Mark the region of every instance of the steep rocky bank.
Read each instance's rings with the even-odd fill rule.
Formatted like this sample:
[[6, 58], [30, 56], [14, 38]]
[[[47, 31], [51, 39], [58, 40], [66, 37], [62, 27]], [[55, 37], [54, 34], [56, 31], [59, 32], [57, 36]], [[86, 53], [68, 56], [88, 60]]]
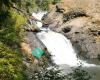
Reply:
[[70, 39], [74, 47], [78, 54], [83, 56], [85, 58], [98, 58], [100, 54], [100, 17], [99, 19], [100, 15], [100, 4], [98, 4], [100, 1], [98, 0], [87, 0], [89, 1], [85, 0], [83, 1], [75, 0], [63, 0], [62, 3], [55, 5], [57, 6], [52, 6], [51, 5], [52, 9], [48, 14], [44, 16], [43, 20], [44, 24], [44, 26], [46, 26], [57, 32], [59, 32], [63, 34]]
[[27, 80], [33, 80], [35, 76], [36, 72], [37, 71], [41, 70], [44, 66], [45, 68], [48, 67], [50, 66], [48, 65], [53, 65], [52, 61], [51, 60], [50, 55], [47, 51], [45, 55], [41, 57], [42, 58], [38, 60], [33, 56], [32, 55], [32, 50], [38, 47], [42, 49], [46, 48], [45, 47], [42, 42], [41, 43], [37, 37], [36, 38], [35, 32], [26, 32], [25, 37], [24, 35], [24, 40], [21, 44], [21, 50], [22, 48], [24, 58], [23, 59], [23, 63], [25, 66], [25, 71], [24, 71], [27, 77]]

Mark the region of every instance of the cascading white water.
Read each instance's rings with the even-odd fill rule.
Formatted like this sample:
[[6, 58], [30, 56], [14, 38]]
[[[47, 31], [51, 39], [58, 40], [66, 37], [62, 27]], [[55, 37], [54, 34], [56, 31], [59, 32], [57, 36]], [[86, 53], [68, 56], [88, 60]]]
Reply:
[[[47, 12], [43, 12], [35, 13], [33, 11], [32, 16], [39, 20], [41, 20], [44, 14], [48, 13]], [[36, 24], [40, 29], [42, 27], [42, 23], [38, 21], [37, 20]]]
[[78, 60], [77, 56], [76, 58], [76, 54], [74, 50], [70, 41], [70, 39], [69, 41], [66, 37], [59, 33], [54, 32], [50, 30], [47, 32], [44, 31], [37, 33], [37, 37], [42, 41], [47, 48], [48, 50], [51, 54], [52, 56], [53, 54], [52, 59], [54, 60], [54, 64], [55, 63], [58, 65], [66, 64], [70, 66], [79, 66], [77, 65], [81, 63], [80, 62], [85, 66], [95, 66], [93, 64], [89, 64], [81, 60]]
[[[75, 52], [69, 39], [68, 39], [63, 35], [59, 33], [49, 30], [46, 31], [42, 30], [44, 31], [39, 32], [36, 34], [38, 38], [39, 38], [42, 43], [43, 41], [44, 46], [45, 45], [52, 56], [52, 58], [55, 64], [56, 63], [58, 65], [66, 64], [70, 66], [79, 66], [77, 65], [81, 63], [80, 62], [85, 66], [96, 66], [93, 64], [89, 64], [84, 61], [80, 60], [78, 60], [78, 59]], [[33, 13], [32, 15], [38, 19], [42, 18], [42, 16], [46, 13], [41, 13], [37, 14]], [[42, 26], [42, 25], [37, 23], [37, 25], [40, 29]]]

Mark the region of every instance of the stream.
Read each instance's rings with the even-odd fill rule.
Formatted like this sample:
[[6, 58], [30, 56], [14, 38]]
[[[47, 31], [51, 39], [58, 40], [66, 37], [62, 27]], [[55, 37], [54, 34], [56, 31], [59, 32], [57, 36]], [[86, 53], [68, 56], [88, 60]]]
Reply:
[[[66, 67], [66, 65], [70, 67], [76, 67], [80, 65], [80, 62], [84, 68], [91, 73], [91, 71], [94, 75], [95, 73], [96, 79], [94, 80], [100, 80], [99, 73], [100, 75], [100, 67], [99, 67], [95, 64], [91, 63], [91, 64], [86, 62], [86, 61], [78, 59], [76, 55], [76, 53], [69, 39], [66, 38], [63, 34], [59, 33], [53, 31], [48, 28], [42, 28], [42, 23], [40, 22], [36, 22], [37, 28], [38, 26], [41, 30], [41, 32], [38, 32], [36, 35], [41, 42], [46, 46], [49, 52], [52, 56], [52, 59], [54, 63], [60, 66], [61, 65], [65, 65]], [[36, 18], [40, 20], [41, 20], [41, 19], [46, 12], [41, 12], [37, 13], [33, 13], [32, 15]]]

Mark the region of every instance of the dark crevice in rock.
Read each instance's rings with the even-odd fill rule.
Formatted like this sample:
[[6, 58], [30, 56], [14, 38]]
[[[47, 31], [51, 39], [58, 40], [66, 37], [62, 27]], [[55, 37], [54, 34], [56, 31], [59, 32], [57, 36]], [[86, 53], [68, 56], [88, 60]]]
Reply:
[[100, 31], [98, 31], [98, 35], [100, 35]]
[[90, 29], [89, 27], [90, 32], [95, 36], [96, 36], [100, 35], [100, 31], [94, 29]]
[[100, 62], [100, 54], [98, 54], [98, 59]]
[[71, 31], [71, 28], [67, 27], [65, 28], [64, 28], [61, 30], [65, 33], [67, 33]]
[[38, 29], [30, 30], [26, 29], [28, 30], [25, 31], [32, 32], [36, 33], [42, 31]]
[[96, 30], [89, 28], [90, 32], [96, 32], [98, 30]]
[[84, 11], [80, 10], [76, 10], [74, 11], [75, 10], [68, 12], [64, 14], [63, 15], [63, 22], [66, 22], [72, 19], [79, 17], [85, 17], [83, 16], [87, 17], [87, 15]]
[[45, 14], [44, 14], [42, 18], [42, 21], [46, 19], [49, 13], [49, 12]]
[[91, 33], [94, 35], [92, 36], [97, 36], [98, 35], [97, 32]]
[[79, 34], [81, 32], [75, 32], [75, 34]]
[[57, 5], [56, 6], [56, 12], [63, 13], [65, 10]]
[[48, 28], [49, 26], [49, 24], [43, 24], [42, 28], [43, 27], [44, 28]]

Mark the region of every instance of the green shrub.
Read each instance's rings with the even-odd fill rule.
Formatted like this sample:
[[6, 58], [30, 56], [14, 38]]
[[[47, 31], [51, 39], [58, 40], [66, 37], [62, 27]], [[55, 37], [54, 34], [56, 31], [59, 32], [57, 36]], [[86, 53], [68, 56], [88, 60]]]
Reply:
[[61, 0], [53, 0], [52, 3], [53, 4], [59, 3]]
[[23, 71], [22, 59], [18, 52], [13, 50], [0, 42], [0, 80], [24, 80]]
[[1, 24], [2, 27], [0, 31], [0, 41], [7, 45], [11, 47], [15, 47], [15, 49], [17, 45], [18, 47], [21, 40], [21, 37], [20, 32], [21, 34], [21, 30], [22, 24], [23, 26], [26, 22], [26, 18], [24, 18], [24, 16], [20, 14], [19, 14], [15, 11], [14, 10], [10, 10], [9, 12], [9, 16], [7, 17], [3, 23], [1, 23], [2, 25]]
[[[6, 14], [3, 14], [3, 11], [2, 14], [0, 12], [1, 17], [0, 15], [0, 20], [2, 20], [2, 22], [0, 22], [0, 80], [25, 80], [25, 79], [22, 61], [22, 57], [20, 49], [20, 43], [22, 38], [20, 34], [21, 32], [21, 27], [24, 26], [22, 25], [26, 23], [26, 17], [25, 19], [23, 15], [16, 12], [15, 10], [11, 9], [7, 11]], [[9, 15], [6, 15], [7, 14]]]
[[35, 1], [39, 8], [45, 11], [45, 10], [49, 10], [49, 5], [51, 1], [52, 0], [37, 0]]

